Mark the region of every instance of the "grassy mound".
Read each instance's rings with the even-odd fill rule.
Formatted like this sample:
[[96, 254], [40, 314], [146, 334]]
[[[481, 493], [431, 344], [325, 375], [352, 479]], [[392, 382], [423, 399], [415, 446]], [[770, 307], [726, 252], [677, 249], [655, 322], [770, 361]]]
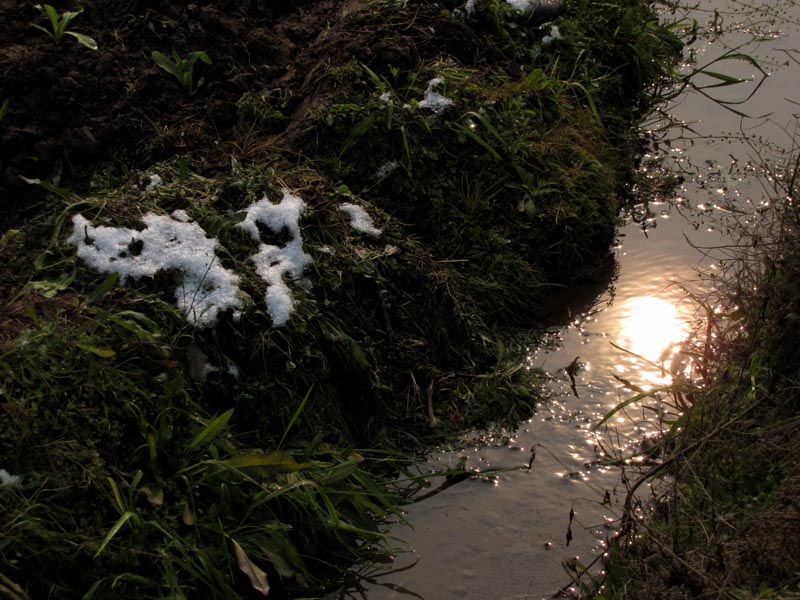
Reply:
[[[311, 36], [300, 1], [271, 8], [272, 31], [308, 41], [279, 82], [226, 103], [230, 89], [214, 81], [188, 90], [183, 119], [124, 143], [159, 162], [95, 162], [89, 184], [73, 171], [80, 197], [49, 176], [29, 184], [31, 205], [13, 216], [0, 244], [4, 324], [0, 332], [0, 445], [3, 462], [0, 591], [8, 597], [222, 598], [315, 595], [353, 561], [369, 559], [385, 537], [378, 526], [397, 506], [384, 480], [403, 460], [396, 452], [490, 420], [513, 422], [532, 413], [536, 397], [519, 363], [502, 347], [502, 327], [541, 320], [556, 290], [564, 289], [605, 257], [637, 147], [634, 127], [678, 56], [679, 42], [642, 1], [572, 2], [554, 22], [520, 14], [505, 2], [487, 0], [471, 15], [457, 2], [329, 2], [328, 24]], [[305, 203], [298, 221], [242, 226], [262, 196], [274, 207], [288, 192]], [[217, 276], [237, 283], [218, 319], [199, 323], [193, 311], [215, 292]], [[227, 138], [215, 138], [197, 103], [203, 92], [225, 116]], [[104, 271], [86, 258], [115, 236], [117, 246]], [[355, 228], [344, 206], [359, 206], [372, 221], [371, 228]], [[153, 242], [152, 222], [172, 233]], [[197, 30], [216, 13], [204, 4]], [[135, 263], [147, 276], [125, 276]], [[191, 279], [189, 264], [207, 269]], [[151, 264], [176, 253], [180, 261]], [[43, 156], [35, 174], [48, 173]], [[168, 93], [183, 99], [178, 85]]]

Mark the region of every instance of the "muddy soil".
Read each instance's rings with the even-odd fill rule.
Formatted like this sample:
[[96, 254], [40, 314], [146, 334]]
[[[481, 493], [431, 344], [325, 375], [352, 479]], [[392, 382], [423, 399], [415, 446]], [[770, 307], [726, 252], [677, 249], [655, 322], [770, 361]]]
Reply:
[[[37, 178], [82, 194], [96, 186], [133, 176], [131, 171], [178, 154], [191, 153], [192, 169], [207, 176], [229, 171], [231, 158], [252, 158], [262, 149], [278, 149], [299, 155], [306, 153], [303, 120], [321, 87], [332, 84], [322, 76], [333, 66], [355, 59], [370, 66], [392, 65], [401, 68], [415, 65], [427, 53], [446, 51], [465, 64], [478, 65], [491, 53], [493, 62], [503, 59], [475, 28], [440, 18], [441, 4], [421, 3], [410, 22], [389, 24], [349, 17], [365, 9], [358, 1], [324, 0], [154, 2], [148, 0], [55, 2], [56, 11], [84, 9], [68, 28], [95, 38], [99, 48], [94, 52], [66, 34], [59, 45], [32, 24], [49, 27], [48, 20], [28, 1], [0, 0], [0, 103], [8, 99], [8, 112], [0, 124], [0, 167], [1, 229], [19, 226], [43, 210], [44, 192], [23, 179]], [[197, 63], [195, 76], [204, 80], [195, 94], [186, 93], [176, 79], [159, 68], [151, 57], [153, 51], [184, 56], [193, 51], [206, 51], [212, 64]], [[247, 98], [268, 99], [271, 109], [269, 116], [255, 115], [244, 106]]]

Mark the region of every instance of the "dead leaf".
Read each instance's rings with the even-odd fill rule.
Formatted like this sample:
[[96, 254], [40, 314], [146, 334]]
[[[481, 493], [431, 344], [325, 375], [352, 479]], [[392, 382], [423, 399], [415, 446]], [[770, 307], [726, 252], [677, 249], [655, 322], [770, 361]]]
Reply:
[[232, 540], [238, 565], [240, 569], [248, 578], [253, 588], [265, 596], [268, 596], [270, 590], [266, 573], [251, 561], [242, 547], [234, 540]]
[[140, 488], [140, 493], [143, 493], [151, 504], [157, 506], [163, 505], [164, 501], [164, 494], [163, 489], [154, 483], [153, 485], [147, 485]]
[[193, 512], [188, 504], [185, 504], [183, 513], [181, 518], [185, 525], [190, 526], [195, 524], [195, 517]]

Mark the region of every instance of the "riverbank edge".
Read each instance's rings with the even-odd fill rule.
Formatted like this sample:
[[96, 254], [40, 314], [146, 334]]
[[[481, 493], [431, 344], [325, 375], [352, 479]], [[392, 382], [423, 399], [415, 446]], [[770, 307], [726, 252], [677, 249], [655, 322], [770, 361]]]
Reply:
[[[706, 316], [703, 328], [685, 350], [694, 363], [691, 381], [678, 375], [666, 402], [683, 414], [677, 421], [665, 424], [668, 430], [661, 442], [648, 449], [645, 457], [652, 466], [643, 473], [626, 467], [629, 495], [620, 535], [611, 541], [603, 579], [589, 596], [597, 599], [664, 598], [727, 598], [740, 600], [800, 598], [800, 507], [796, 501], [800, 492], [800, 402], [798, 357], [798, 316], [800, 312], [800, 254], [798, 250], [798, 215], [796, 201], [797, 157], [789, 157], [784, 165], [762, 166], [762, 171], [772, 173], [769, 206], [753, 223], [736, 230], [735, 255], [724, 262], [723, 274], [713, 278], [714, 291], [698, 301]], [[652, 483], [653, 494], [641, 493]]]
[[[504, 327], [536, 324], [558, 291], [586, 276], [607, 253], [638, 150], [636, 125], [679, 57], [680, 42], [671, 28], [660, 25], [646, 2], [575, 2], [555, 20], [520, 15], [505, 2], [478, 3], [474, 16], [452, 3], [379, 3], [345, 7], [314, 43], [310, 75], [274, 95], [243, 94], [236, 106], [245, 137], [231, 142], [197, 134], [197, 122], [182, 125], [210, 148], [232, 146], [225, 173], [201, 169], [191, 153], [176, 151], [166, 159], [123, 169], [96, 164], [92, 188], [77, 194], [48, 178], [30, 178], [30, 189], [44, 195], [32, 218], [2, 236], [4, 322], [0, 501], [3, 505], [2, 592], [13, 597], [238, 597], [318, 595], [347, 565], [381, 555], [386, 537], [379, 524], [396, 513], [397, 491], [381, 478], [402, 468], [405, 451], [489, 420], [510, 423], [530, 415], [537, 400], [530, 381], [501, 342]], [[241, 307], [200, 328], [175, 303], [175, 265], [137, 281], [91, 268], [76, 254], [114, 229], [131, 237], [114, 260], [150, 254], [142, 218], [179, 231], [197, 230], [216, 241], [214, 262], [239, 277]], [[290, 318], [277, 328], [267, 285], [252, 259], [263, 247], [292, 248], [298, 223], [303, 247], [313, 259], [291, 282]], [[295, 196], [305, 205], [294, 226], [241, 228], [264, 195], [272, 205]], [[340, 50], [366, 46], [376, 39], [396, 40], [366, 63]], [[370, 218], [354, 228], [353, 205]], [[434, 44], [436, 30], [447, 44]]]

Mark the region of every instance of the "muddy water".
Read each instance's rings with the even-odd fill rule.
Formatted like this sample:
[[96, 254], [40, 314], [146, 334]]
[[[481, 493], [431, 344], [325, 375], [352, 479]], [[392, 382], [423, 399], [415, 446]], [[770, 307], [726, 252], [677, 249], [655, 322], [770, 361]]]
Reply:
[[[704, 33], [692, 47], [700, 65], [759, 35], [766, 39], [737, 50], [757, 57], [769, 77], [759, 85], [760, 73], [747, 60], [715, 64], [709, 69], [751, 80], [730, 88], [704, 90], [719, 100], [739, 102], [755, 92], [746, 102], [728, 106], [750, 116], [745, 119], [695, 91], [684, 94], [665, 109], [673, 118], [689, 123], [692, 129], [674, 130], [656, 158], [687, 178], [671, 203], [651, 197], [646, 231], [630, 217], [620, 230], [617, 248], [618, 275], [589, 311], [576, 315], [570, 324], [551, 333], [535, 348], [533, 335], [526, 365], [552, 373], [554, 397], [516, 431], [494, 436], [475, 436], [462, 450], [438, 452], [431, 457], [430, 469], [465, 464], [478, 475], [497, 468], [527, 466], [535, 449], [533, 468], [505, 472], [493, 477], [476, 477], [407, 507], [408, 526], [396, 525], [391, 533], [404, 540], [393, 564], [365, 572], [361, 584], [336, 597], [381, 599], [394, 598], [423, 598], [427, 600], [548, 598], [572, 584], [568, 565], [573, 559], [587, 565], [604, 552], [605, 540], [613, 531], [626, 490], [617, 467], [604, 465], [610, 457], [625, 459], [659, 430], [657, 411], [670, 411], [669, 404], [631, 405], [598, 429], [594, 427], [610, 409], [633, 395], [632, 385], [647, 389], [670, 383], [671, 377], [652, 363], [681, 361], [680, 342], [697, 324], [698, 314], [686, 291], [703, 288], [697, 269], [713, 271], [725, 248], [703, 252], [694, 247], [724, 247], [727, 221], [751, 219], [765, 200], [764, 188], [770, 185], [756, 164], [760, 154], [781, 161], [781, 148], [791, 147], [795, 113], [800, 111], [800, 9], [794, 0], [752, 0], [748, 5], [734, 0], [703, 0], [687, 15], [698, 20]], [[566, 370], [570, 364], [577, 366], [573, 388]]]

